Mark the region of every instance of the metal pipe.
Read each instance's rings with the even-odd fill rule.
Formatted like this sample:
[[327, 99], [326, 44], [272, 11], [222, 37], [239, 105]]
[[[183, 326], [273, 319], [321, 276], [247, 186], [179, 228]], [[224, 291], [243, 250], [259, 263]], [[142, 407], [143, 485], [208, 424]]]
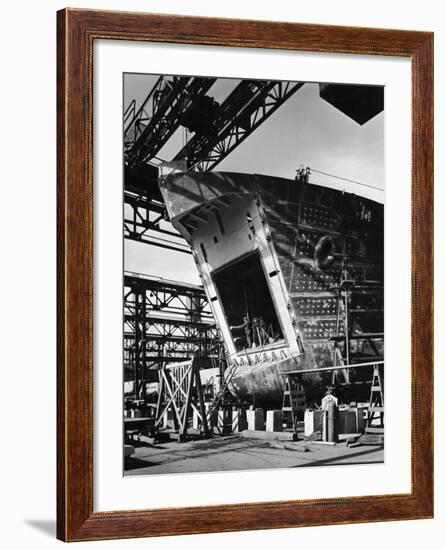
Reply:
[[384, 361], [374, 361], [374, 362], [351, 364], [338, 366], [316, 368], [312, 369], [306, 369], [290, 371], [285, 372], [281, 372], [280, 375], [284, 376], [290, 374], [300, 374], [320, 372], [336, 370], [354, 368], [359, 368], [364, 367], [384, 364]]

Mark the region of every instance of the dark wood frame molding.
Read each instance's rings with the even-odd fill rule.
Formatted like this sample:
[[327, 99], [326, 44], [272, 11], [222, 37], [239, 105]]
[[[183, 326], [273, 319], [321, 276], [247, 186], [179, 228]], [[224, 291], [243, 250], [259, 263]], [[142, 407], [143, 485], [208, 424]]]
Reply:
[[[58, 12], [58, 55], [57, 59], [58, 79], [57, 107], [58, 111], [58, 245], [58, 480], [57, 537], [65, 541], [87, 540], [277, 528], [301, 526], [425, 518], [433, 517], [433, 34], [426, 32], [374, 29], [147, 14], [66, 9]], [[412, 426], [412, 491], [402, 494], [166, 509], [108, 512], [93, 512], [93, 315], [93, 235], [92, 96], [93, 42], [98, 39], [148, 41], [358, 54], [371, 54], [409, 57], [412, 63]]]

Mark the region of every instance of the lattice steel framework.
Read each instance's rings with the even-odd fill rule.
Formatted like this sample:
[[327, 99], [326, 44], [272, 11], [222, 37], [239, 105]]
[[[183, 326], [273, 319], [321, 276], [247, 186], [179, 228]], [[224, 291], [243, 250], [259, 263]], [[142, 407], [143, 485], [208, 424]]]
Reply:
[[161, 76], [156, 82], [138, 111], [134, 113], [134, 104], [131, 102], [124, 115], [124, 147], [126, 163], [129, 167], [151, 161], [180, 125], [184, 114], [198, 97], [204, 95], [215, 82], [216, 78], [206, 78], [171, 76]]
[[221, 105], [211, 132], [203, 134], [195, 134], [175, 157], [176, 160], [186, 159], [189, 169], [199, 171], [206, 171], [214, 169], [219, 163], [265, 121], [288, 99], [303, 86], [303, 82], [273, 81], [257, 81], [243, 80], [233, 91]]
[[[127, 272], [124, 279], [124, 363], [126, 380], [136, 380], [136, 395], [140, 396], [146, 381], [157, 380], [154, 371], [169, 362], [175, 362], [191, 359], [197, 351], [203, 356], [216, 357], [219, 351], [220, 339], [204, 292], [201, 287], [189, 285], [163, 279], [158, 279]], [[153, 370], [153, 377], [149, 374]]]
[[139, 169], [137, 175], [129, 176], [126, 181], [124, 212], [124, 237], [139, 242], [190, 254], [190, 247], [169, 222], [157, 182], [157, 173], [154, 181], [150, 170]]
[[[133, 100], [124, 114], [124, 153], [125, 163], [124, 186], [124, 234], [126, 238], [186, 253], [190, 252], [188, 245], [169, 223], [157, 184], [158, 166], [162, 161], [156, 156], [181, 125], [188, 128], [190, 139], [173, 159], [177, 161], [183, 161], [188, 170], [212, 170], [300, 88], [304, 83], [281, 81], [260, 81], [242, 80], [220, 106], [206, 95], [217, 79], [191, 77], [161, 76], [157, 81], [138, 111]], [[207, 108], [210, 101], [211, 109]]]

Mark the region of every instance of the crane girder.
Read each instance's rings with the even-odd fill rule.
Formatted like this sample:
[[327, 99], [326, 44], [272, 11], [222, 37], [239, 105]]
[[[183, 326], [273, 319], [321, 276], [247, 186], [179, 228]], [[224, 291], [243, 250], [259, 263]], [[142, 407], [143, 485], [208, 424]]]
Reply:
[[124, 228], [125, 238], [190, 254], [190, 248], [178, 235], [163, 224], [167, 219], [157, 184], [158, 169], [153, 162], [157, 154], [181, 125], [188, 128], [192, 136], [173, 160], [186, 160], [188, 169], [200, 171], [213, 169], [302, 86], [303, 82], [246, 80], [241, 80], [221, 104], [206, 94], [218, 79], [205, 77], [160, 76], [137, 112], [135, 101], [131, 102], [124, 115], [124, 151], [125, 163], [124, 196], [125, 203]]
[[207, 171], [212, 169], [219, 163], [245, 139], [261, 124], [268, 118], [292, 95], [303, 86], [304, 82], [274, 81], [263, 81], [243, 80], [226, 99], [220, 107], [218, 115], [211, 132], [203, 134], [195, 134], [176, 156], [174, 160], [181, 160], [186, 159], [189, 169], [201, 171]]
[[215, 78], [184, 77], [172, 76], [161, 76], [155, 84], [138, 112], [124, 129], [125, 154], [127, 165], [132, 166], [146, 162], [153, 158], [173, 134], [180, 125], [182, 116], [197, 97], [206, 93], [215, 82]]

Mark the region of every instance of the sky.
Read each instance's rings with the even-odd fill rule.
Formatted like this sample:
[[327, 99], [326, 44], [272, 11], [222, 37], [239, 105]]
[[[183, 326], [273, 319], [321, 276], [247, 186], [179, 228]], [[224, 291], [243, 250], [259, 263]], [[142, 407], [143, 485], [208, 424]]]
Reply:
[[[217, 166], [215, 170], [263, 174], [293, 179], [297, 168], [301, 164], [314, 170], [310, 179], [311, 183], [328, 186], [362, 195], [383, 203], [384, 175], [384, 111], [361, 126], [319, 97], [319, 84], [307, 83], [301, 88]], [[125, 269], [194, 284], [200, 283], [197, 271], [191, 256], [132, 241], [125, 240]], [[126, 74], [124, 81], [124, 108], [135, 98], [137, 107], [142, 103], [158, 77], [152, 75]], [[163, 160], [171, 160], [185, 143], [185, 131], [181, 128], [158, 154]], [[240, 81], [230, 79], [219, 79], [207, 93], [220, 103]], [[315, 170], [363, 183], [370, 187], [319, 174]]]

